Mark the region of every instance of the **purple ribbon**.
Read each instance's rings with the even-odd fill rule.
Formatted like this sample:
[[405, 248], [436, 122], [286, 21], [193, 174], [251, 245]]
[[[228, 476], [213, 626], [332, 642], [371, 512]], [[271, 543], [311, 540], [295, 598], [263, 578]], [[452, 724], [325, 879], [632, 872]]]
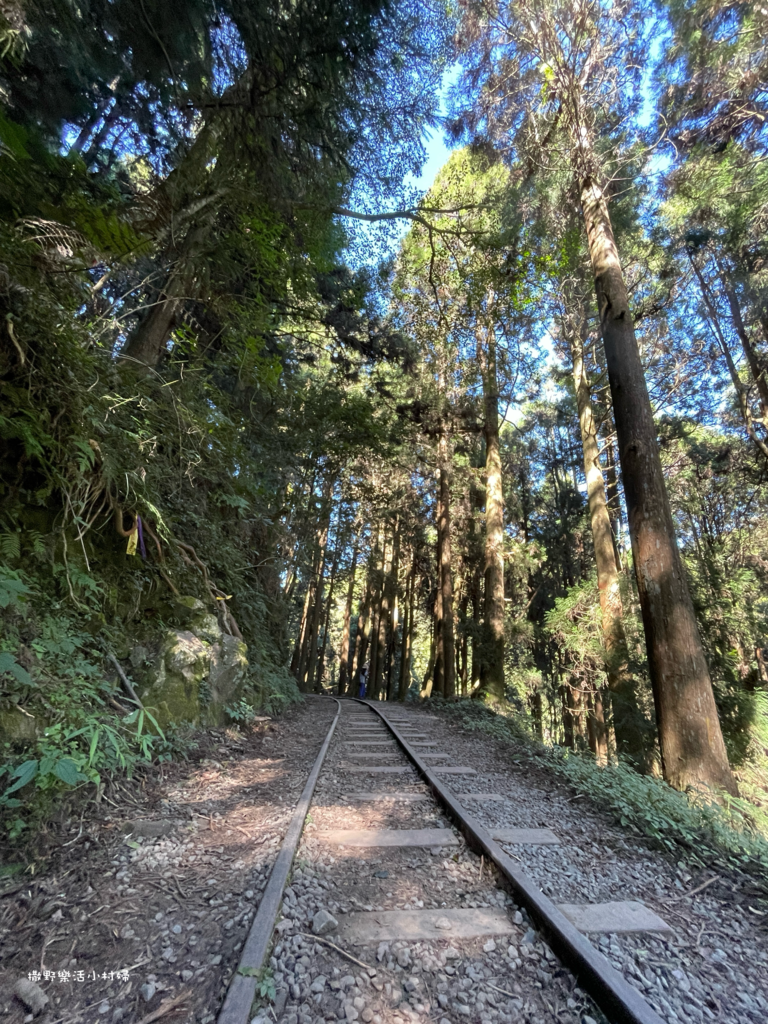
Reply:
[[141, 517], [137, 515], [138, 543], [142, 558], [146, 561], [146, 550], [143, 535], [143, 531], [142, 526]]

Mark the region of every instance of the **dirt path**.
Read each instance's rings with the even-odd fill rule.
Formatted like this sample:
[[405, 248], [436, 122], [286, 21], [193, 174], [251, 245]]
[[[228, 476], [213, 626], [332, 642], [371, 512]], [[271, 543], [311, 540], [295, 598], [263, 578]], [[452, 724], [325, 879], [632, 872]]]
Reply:
[[42, 840], [54, 852], [49, 865], [30, 883], [0, 899], [0, 1021], [21, 1024], [28, 1014], [12, 992], [18, 979], [40, 974], [39, 985], [50, 1000], [36, 1022], [76, 1024], [139, 1022], [173, 999], [180, 1000], [162, 1019], [176, 1023], [213, 1021], [294, 805], [336, 711], [335, 703], [312, 698], [256, 734], [241, 737], [233, 730], [202, 734], [195, 758], [151, 772], [142, 785], [128, 783], [97, 808], [91, 803], [82, 819], [51, 826]]

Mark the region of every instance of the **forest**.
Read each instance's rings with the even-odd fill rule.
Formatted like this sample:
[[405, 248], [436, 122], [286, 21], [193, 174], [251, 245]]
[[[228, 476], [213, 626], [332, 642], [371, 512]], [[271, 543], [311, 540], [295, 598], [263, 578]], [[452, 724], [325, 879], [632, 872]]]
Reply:
[[[706, 0], [213, 0], [2, 0], [0, 15], [0, 824], [14, 841], [73, 790], [100, 795], [113, 776], [184, 755], [199, 727], [278, 714], [307, 692], [491, 708], [527, 739], [610, 771], [617, 766], [697, 798], [735, 808], [753, 830], [768, 824], [768, 560], [768, 13], [759, 3]], [[418, 178], [434, 139], [445, 138], [449, 158], [423, 189]]]

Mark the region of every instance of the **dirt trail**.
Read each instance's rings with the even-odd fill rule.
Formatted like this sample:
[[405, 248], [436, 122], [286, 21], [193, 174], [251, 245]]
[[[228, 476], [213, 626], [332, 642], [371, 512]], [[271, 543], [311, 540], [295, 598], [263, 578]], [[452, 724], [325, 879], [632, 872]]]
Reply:
[[209, 1024], [214, 1018], [294, 806], [336, 710], [336, 704], [313, 697], [252, 735], [240, 735], [233, 730], [215, 730], [198, 736], [199, 747], [188, 761], [157, 767], [140, 781], [122, 783], [98, 808], [91, 804], [69, 822], [49, 822], [40, 847], [51, 851], [49, 862], [23, 887], [0, 898], [0, 1019], [5, 1024], [22, 1024], [28, 1013], [12, 992], [18, 980], [32, 974], [50, 1001], [36, 1022], [70, 1024], [136, 1024], [173, 999], [182, 998], [162, 1019], [175, 1024], [194, 1021]]

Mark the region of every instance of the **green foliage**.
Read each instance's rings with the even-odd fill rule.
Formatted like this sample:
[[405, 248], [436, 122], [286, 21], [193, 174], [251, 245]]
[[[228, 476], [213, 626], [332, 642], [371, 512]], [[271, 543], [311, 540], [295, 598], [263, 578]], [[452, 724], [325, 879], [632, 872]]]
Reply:
[[19, 664], [13, 656], [8, 652], [0, 652], [0, 675], [7, 673], [14, 677], [15, 680], [23, 686], [30, 687], [35, 685], [34, 681], [25, 668]]
[[452, 701], [436, 696], [429, 699], [430, 705], [435, 707], [449, 720], [468, 732], [481, 732], [496, 738], [526, 745], [533, 740], [527, 721], [522, 719], [510, 709], [493, 702], [486, 695], [479, 699]]
[[578, 674], [591, 679], [596, 687], [600, 687], [604, 673], [604, 650], [602, 638], [601, 615], [596, 574], [569, 589], [566, 595], [555, 599], [554, 605], [545, 615], [545, 624], [548, 634], [561, 650], [569, 665], [573, 665]]
[[258, 970], [250, 967], [242, 967], [238, 969], [238, 973], [247, 977], [253, 977], [257, 979], [256, 992], [257, 997], [270, 1002], [274, 1001], [276, 993], [276, 987], [271, 968], [265, 967]]
[[[28, 597], [31, 592], [29, 587], [22, 579], [20, 573], [16, 572], [5, 567], [0, 567], [2, 571], [0, 575], [0, 609], [19, 608], [23, 607], [24, 600]], [[19, 541], [17, 535], [5, 535], [6, 539], [13, 537], [14, 541], [13, 545], [6, 543], [3, 553], [5, 556], [9, 553], [13, 556], [18, 558], [20, 553]]]
[[768, 863], [768, 837], [756, 830], [752, 807], [744, 801], [729, 800], [724, 808], [696, 794], [681, 794], [659, 779], [640, 775], [624, 764], [601, 767], [586, 755], [575, 755], [562, 751], [552, 751], [541, 755], [552, 768], [578, 790], [591, 797], [597, 805], [609, 810], [619, 824], [656, 841], [661, 847], [695, 865], [739, 868], [764, 878]]
[[241, 700], [235, 704], [226, 706], [225, 711], [230, 720], [247, 725], [252, 723], [255, 717], [255, 708], [244, 700]]

